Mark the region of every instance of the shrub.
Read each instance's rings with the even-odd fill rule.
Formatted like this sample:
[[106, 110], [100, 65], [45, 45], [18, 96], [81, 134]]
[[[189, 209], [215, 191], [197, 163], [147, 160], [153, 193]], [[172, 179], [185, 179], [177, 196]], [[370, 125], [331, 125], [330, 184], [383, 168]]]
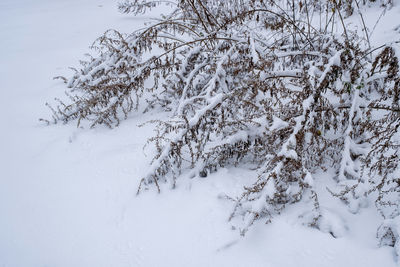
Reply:
[[[260, 169], [258, 179], [239, 196], [230, 198], [235, 203], [231, 218], [244, 217], [241, 233], [245, 233], [256, 219], [269, 221], [288, 205], [302, 201], [311, 203], [309, 213], [302, 215], [310, 226], [318, 227], [322, 215], [313, 183], [313, 175], [319, 170], [334, 168], [337, 174], [335, 178], [341, 189], [331, 193], [348, 204], [353, 212], [357, 212], [367, 196], [375, 195], [377, 206], [386, 219], [399, 216], [398, 205], [399, 166], [399, 62], [394, 43], [370, 49], [368, 36], [360, 36], [345, 27], [344, 18], [360, 7], [357, 1], [346, 1], [196, 0], [180, 0], [170, 14], [129, 35], [109, 30], [92, 45], [99, 55], [81, 62], [82, 66], [68, 82], [70, 103], [61, 102], [53, 111], [54, 121], [89, 121], [92, 128], [101, 123], [113, 128], [144, 99], [149, 109], [159, 106], [170, 113], [170, 120], [154, 120], [157, 134], [148, 140], [158, 149], [147, 175], [142, 180], [138, 191], [153, 184], [160, 192], [160, 183], [169, 182], [173, 188], [182, 172], [191, 172], [192, 176], [205, 176], [223, 166], [245, 164]], [[119, 4], [119, 11], [136, 14], [143, 13], [154, 7], [167, 1], [135, 0]], [[343, 27], [338, 35], [336, 27]], [[381, 1], [388, 6], [391, 1]]]

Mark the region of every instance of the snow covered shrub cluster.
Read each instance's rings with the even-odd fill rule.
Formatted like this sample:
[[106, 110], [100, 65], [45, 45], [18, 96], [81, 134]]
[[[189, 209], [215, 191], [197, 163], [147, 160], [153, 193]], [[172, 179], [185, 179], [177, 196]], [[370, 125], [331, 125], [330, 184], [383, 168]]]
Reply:
[[[147, 110], [159, 107], [170, 113], [170, 119], [153, 121], [157, 134], [148, 141], [155, 143], [157, 151], [147, 176], [143, 178], [138, 191], [153, 184], [160, 191], [160, 183], [168, 182], [175, 188], [177, 178], [184, 172], [188, 175], [205, 177], [222, 166], [245, 164], [259, 170], [258, 179], [239, 196], [231, 198], [235, 202], [232, 218], [244, 218], [243, 235], [257, 218], [269, 221], [288, 205], [302, 201], [310, 203], [309, 213], [304, 215], [307, 225], [318, 227], [322, 216], [312, 178], [316, 171], [334, 168], [339, 189], [331, 193], [348, 204], [353, 212], [357, 212], [368, 196], [374, 197], [379, 210], [386, 220], [399, 217], [399, 193], [400, 174], [399, 165], [400, 89], [399, 56], [396, 43], [370, 49], [367, 37], [345, 28], [344, 18], [364, 4], [375, 1], [355, 1], [217, 0], [181, 0], [176, 2], [136, 0], [121, 3], [118, 8], [123, 12], [136, 14], [143, 13], [160, 4], [167, 2], [175, 8], [172, 12], [142, 29], [129, 35], [109, 30], [93, 44], [98, 55], [88, 58], [67, 82], [70, 102], [61, 102], [53, 111], [55, 121], [88, 121], [92, 127], [102, 123], [114, 128], [143, 99], [147, 104]], [[393, 236], [393, 246], [399, 237], [397, 230], [390, 230], [393, 224], [388, 223], [380, 229], [380, 238], [384, 239]], [[391, 1], [382, 0], [382, 4], [389, 6]]]

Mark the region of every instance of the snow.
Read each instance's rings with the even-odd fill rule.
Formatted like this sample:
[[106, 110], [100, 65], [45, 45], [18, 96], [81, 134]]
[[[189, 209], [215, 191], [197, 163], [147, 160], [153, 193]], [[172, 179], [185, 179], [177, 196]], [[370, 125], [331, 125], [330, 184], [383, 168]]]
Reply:
[[282, 129], [288, 126], [288, 123], [275, 116], [273, 116], [273, 122], [270, 128], [269, 128], [271, 131], [276, 130]]
[[[75, 66], [93, 40], [111, 27], [128, 33], [140, 27], [148, 17], [134, 17], [116, 12], [116, 2], [109, 0], [2, 0], [0, 4], [0, 78], [2, 93], [0, 105], [1, 126], [0, 139], [0, 267], [41, 266], [259, 266], [269, 267], [286, 266], [363, 266], [395, 266], [393, 247], [378, 248], [375, 235], [381, 219], [369, 209], [361, 210], [359, 215], [350, 214], [339, 201], [325, 192], [320, 200], [328, 220], [336, 223], [325, 228], [326, 232], [340, 233], [334, 239], [331, 234], [306, 227], [297, 222], [295, 206], [266, 225], [258, 220], [243, 238], [232, 228], [228, 220], [233, 204], [218, 197], [221, 193], [236, 196], [242, 189], [237, 185], [246, 184], [255, 173], [242, 169], [224, 169], [203, 179], [181, 179], [176, 190], [170, 190], [164, 184], [160, 195], [154, 189], [135, 196], [140, 179], [148, 172], [152, 155], [143, 153], [142, 147], [153, 133], [150, 124], [140, 128], [136, 125], [161, 116], [155, 112], [148, 114], [134, 113], [116, 129], [110, 130], [106, 128], [82, 129], [73, 124], [65, 125], [45, 126], [37, 120], [48, 117], [49, 112], [43, 103], [63, 94], [64, 86], [59, 80], [51, 80], [56, 75], [70, 75], [67, 66]], [[313, 176], [315, 187], [322, 193], [331, 174]], [[397, 6], [381, 19], [384, 26], [389, 24], [387, 18], [396, 18]], [[389, 40], [388, 31], [380, 32], [377, 28], [374, 33]], [[223, 100], [218, 94], [209, 105], [216, 105]], [[277, 121], [275, 127], [285, 127]]]
[[307, 172], [307, 173], [304, 179], [304, 182], [310, 186], [313, 186], [314, 184], [314, 180], [310, 172]]

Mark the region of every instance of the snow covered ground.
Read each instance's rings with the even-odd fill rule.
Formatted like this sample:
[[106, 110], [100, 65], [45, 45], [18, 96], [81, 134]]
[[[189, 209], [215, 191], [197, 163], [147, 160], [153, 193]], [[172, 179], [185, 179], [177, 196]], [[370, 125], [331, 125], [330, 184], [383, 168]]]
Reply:
[[[117, 13], [115, 1], [109, 0], [0, 0], [0, 122], [0, 266], [14, 267], [25, 266], [262, 266], [270, 267], [289, 266], [386, 266], [396, 266], [392, 248], [377, 248], [375, 232], [380, 220], [371, 209], [365, 209], [357, 216], [350, 214], [343, 205], [326, 194], [321, 201], [323, 207], [337, 223], [339, 238], [333, 238], [330, 234], [305, 227], [296, 222], [296, 207], [291, 208], [268, 226], [259, 221], [243, 239], [227, 222], [232, 206], [229, 202], [218, 197], [223, 193], [234, 195], [241, 190], [237, 186], [254, 173], [241, 169], [225, 169], [204, 179], [181, 179], [176, 190], [165, 189], [159, 196], [154, 190], [135, 196], [139, 180], [146, 170], [152, 155], [144, 155], [142, 148], [152, 131], [150, 126], [140, 128], [136, 126], [159, 114], [133, 114], [117, 128], [112, 130], [100, 127], [96, 129], [77, 129], [74, 124], [68, 125], [45, 126], [37, 121], [41, 117], [48, 117], [49, 112], [44, 103], [63, 93], [64, 87], [61, 82], [52, 80], [55, 75], [69, 75], [68, 66], [75, 66], [93, 40], [109, 28], [129, 32], [141, 26], [148, 17], [137, 18]], [[376, 40], [393, 37], [390, 23], [400, 12], [398, 5], [382, 19], [382, 27], [376, 29]], [[325, 191], [325, 185], [320, 184], [320, 190]]]

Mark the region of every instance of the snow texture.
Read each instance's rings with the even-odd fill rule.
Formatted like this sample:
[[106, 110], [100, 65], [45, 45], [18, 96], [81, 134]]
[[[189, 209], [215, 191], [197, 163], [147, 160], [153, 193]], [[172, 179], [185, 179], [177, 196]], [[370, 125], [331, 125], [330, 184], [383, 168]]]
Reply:
[[[142, 147], [153, 133], [150, 126], [136, 127], [140, 123], [163, 116], [155, 112], [146, 114], [131, 114], [127, 121], [112, 131], [102, 127], [92, 130], [76, 128], [74, 124], [47, 126], [37, 122], [39, 117], [47, 117], [48, 111], [43, 102], [51, 99], [57, 94], [61, 96], [64, 88], [61, 82], [52, 80], [53, 76], [70, 74], [66, 66], [74, 66], [87, 50], [89, 44], [107, 29], [112, 28], [127, 32], [141, 27], [148, 17], [134, 17], [116, 12], [116, 2], [109, 0], [1, 0], [0, 5], [0, 76], [2, 95], [0, 102], [2, 127], [0, 133], [0, 267], [49, 266], [119, 266], [262, 266], [266, 267], [293, 266], [391, 267], [396, 266], [393, 247], [378, 248], [375, 233], [381, 219], [373, 211], [363, 209], [357, 216], [348, 212], [338, 200], [326, 193], [326, 182], [332, 175], [305, 176], [305, 182], [319, 191], [323, 219], [320, 225], [321, 231], [303, 226], [297, 220], [295, 205], [267, 226], [258, 221], [243, 239], [226, 223], [232, 206], [229, 201], [221, 199], [220, 195], [236, 195], [243, 189], [239, 186], [255, 173], [242, 169], [223, 169], [205, 179], [183, 179], [175, 191], [163, 190], [160, 195], [152, 191], [135, 196], [139, 181], [149, 170], [150, 157], [143, 154]], [[397, 4], [381, 20], [380, 25], [374, 31], [374, 40], [394, 40], [392, 22], [397, 21], [400, 8]], [[367, 26], [373, 28], [373, 23], [380, 14], [376, 11], [366, 15], [371, 17]], [[265, 186], [265, 195], [270, 196], [274, 194], [274, 183]], [[271, 127], [277, 129], [286, 125], [276, 117]], [[398, 220], [385, 222], [398, 232]], [[209, 105], [216, 105], [223, 100], [218, 94]], [[287, 150], [281, 152], [297, 157], [290, 151], [288, 142]], [[253, 60], [257, 62], [257, 52], [254, 47]], [[155, 10], [154, 17], [163, 10]], [[338, 58], [330, 64], [339, 64]], [[240, 140], [244, 132], [235, 137]], [[195, 123], [198, 113], [190, 123]]]

